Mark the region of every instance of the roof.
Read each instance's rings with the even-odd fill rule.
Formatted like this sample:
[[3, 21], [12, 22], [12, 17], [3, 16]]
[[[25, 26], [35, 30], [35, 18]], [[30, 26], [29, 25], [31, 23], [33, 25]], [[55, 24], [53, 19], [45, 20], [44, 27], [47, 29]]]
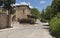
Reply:
[[22, 2], [24, 3], [16, 4], [18, 3], [11, 5], [14, 6], [26, 5], [28, 6], [29, 4]]
[[14, 4], [11, 6], [15, 7], [13, 6], [18, 7], [26, 6], [30, 9], [29, 5], [27, 4]]

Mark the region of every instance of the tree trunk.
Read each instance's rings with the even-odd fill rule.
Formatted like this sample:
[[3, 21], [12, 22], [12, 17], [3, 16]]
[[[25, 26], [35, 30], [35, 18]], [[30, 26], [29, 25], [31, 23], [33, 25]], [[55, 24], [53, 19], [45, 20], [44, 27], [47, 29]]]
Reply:
[[11, 17], [10, 10], [8, 10], [8, 23], [7, 28], [10, 28], [11, 26]]

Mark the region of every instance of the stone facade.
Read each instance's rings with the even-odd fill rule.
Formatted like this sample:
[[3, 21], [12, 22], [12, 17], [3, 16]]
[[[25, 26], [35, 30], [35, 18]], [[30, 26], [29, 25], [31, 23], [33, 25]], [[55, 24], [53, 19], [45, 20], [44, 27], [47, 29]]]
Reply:
[[16, 20], [20, 19], [24, 19], [29, 17], [26, 15], [31, 15], [31, 13], [30, 9], [28, 5], [17, 5], [19, 6], [15, 6], [16, 12], [12, 15], [12, 19], [15, 20], [16, 18]]
[[16, 7], [14, 9], [17, 11], [15, 13], [8, 16], [8, 10], [2, 9], [0, 9], [2, 13], [0, 15], [0, 27], [1, 29], [4, 28], [11, 26], [12, 22], [17, 22], [19, 18], [21, 21], [21, 19], [25, 19], [28, 18], [28, 15], [31, 15], [31, 11], [30, 10], [29, 5], [18, 5], [13, 7]]
[[8, 17], [6, 13], [0, 13], [0, 29], [5, 28], [7, 27], [8, 23]]

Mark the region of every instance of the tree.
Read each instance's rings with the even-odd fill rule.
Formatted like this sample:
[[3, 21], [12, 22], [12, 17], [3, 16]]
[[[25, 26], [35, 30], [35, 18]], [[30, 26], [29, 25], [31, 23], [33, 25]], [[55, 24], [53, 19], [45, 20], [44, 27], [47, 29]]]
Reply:
[[14, 8], [10, 5], [15, 4], [15, 0], [0, 0], [0, 6], [4, 5], [3, 6], [3, 8], [7, 10], [8, 10], [8, 27], [10, 27], [10, 21], [9, 21], [11, 17], [10, 16], [11, 12], [12, 14], [12, 8]]
[[45, 14], [44, 8], [41, 13], [41, 19], [44, 19], [45, 17], [44, 12]]
[[52, 5], [51, 6], [53, 11], [52, 11], [54, 14], [55, 15], [60, 12], [60, 0], [53, 0], [52, 3]]
[[46, 14], [44, 13], [46, 13], [44, 9], [43, 9], [41, 13], [41, 20], [39, 21], [43, 22], [47, 22], [46, 19]]
[[47, 20], [51, 20], [52, 17], [53, 19], [53, 14], [51, 8], [51, 6], [47, 6], [47, 8], [45, 10], [45, 19]]
[[4, 1], [0, 0], [0, 6], [4, 3], [2, 2]]
[[4, 5], [3, 6], [4, 8], [9, 11], [13, 11], [12, 10], [13, 7], [10, 5], [15, 4], [15, 0], [0, 0], [0, 6]]
[[8, 10], [9, 14], [11, 14], [11, 13], [13, 6], [12, 8], [11, 4], [15, 4], [15, 0], [4, 0], [3, 4], [4, 2], [4, 8]]
[[40, 18], [40, 11], [36, 8], [32, 8], [31, 11], [32, 16], [35, 16], [36, 18]]
[[44, 12], [45, 18], [46, 20], [50, 20], [51, 19], [57, 15], [57, 13], [60, 13], [60, 0], [53, 0], [51, 6], [47, 6], [46, 10], [45, 8], [45, 14]]
[[50, 18], [53, 18], [54, 14], [53, 15], [51, 8], [52, 10], [51, 6], [47, 6], [46, 9], [43, 9], [41, 15], [42, 20], [48, 21], [52, 19]]
[[50, 26], [50, 27], [52, 35], [53, 35], [57, 38], [60, 38], [60, 0], [53, 0], [52, 2], [51, 9], [52, 7], [51, 11], [52, 10], [51, 12], [53, 13], [53, 19], [51, 19], [50, 24], [49, 22]]

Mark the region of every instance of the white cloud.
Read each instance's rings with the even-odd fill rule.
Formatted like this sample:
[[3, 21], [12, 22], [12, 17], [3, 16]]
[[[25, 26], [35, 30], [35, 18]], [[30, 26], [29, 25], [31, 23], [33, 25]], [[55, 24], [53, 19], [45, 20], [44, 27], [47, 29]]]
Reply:
[[46, 2], [47, 1], [42, 1], [44, 0], [40, 1], [40, 4], [45, 4]]
[[30, 5], [29, 6], [30, 8], [34, 8]]
[[29, 4], [25, 2], [21, 2], [20, 5], [29, 5]]
[[28, 4], [30, 8], [33, 8], [33, 6], [31, 6], [31, 5], [28, 1], [27, 5]]

